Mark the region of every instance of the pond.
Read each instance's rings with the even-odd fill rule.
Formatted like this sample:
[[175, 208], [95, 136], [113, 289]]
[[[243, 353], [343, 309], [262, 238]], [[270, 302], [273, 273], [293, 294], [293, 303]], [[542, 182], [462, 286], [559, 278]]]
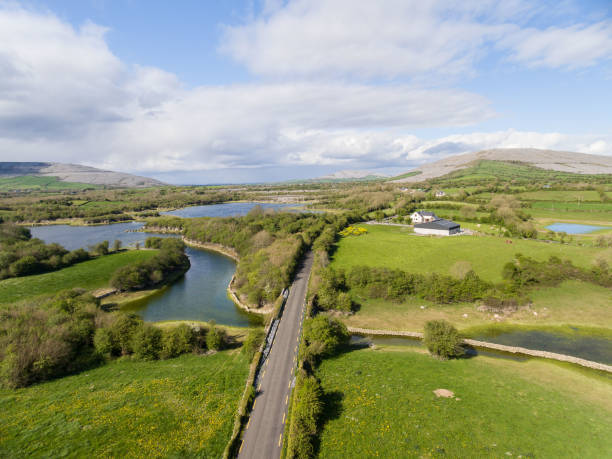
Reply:
[[[602, 337], [588, 336], [580, 333], [572, 334], [562, 333], [540, 330], [505, 330], [501, 331], [491, 328], [470, 336], [472, 339], [511, 346], [522, 347], [534, 350], [540, 350], [573, 356], [605, 364], [612, 365], [612, 340]], [[406, 337], [386, 336], [366, 336], [352, 335], [351, 344], [358, 346], [372, 344], [382, 346], [397, 346], [424, 347], [421, 340]], [[500, 358], [506, 358], [514, 360], [526, 360], [530, 357], [483, 349], [468, 349], [468, 355], [482, 355]]]
[[[178, 320], [214, 320], [220, 324], [236, 326], [247, 326], [262, 323], [259, 316], [247, 314], [233, 303], [227, 296], [227, 287], [235, 270], [235, 261], [216, 252], [187, 247], [186, 251], [191, 263], [191, 268], [181, 279], [152, 296], [129, 305], [128, 309], [133, 310], [147, 321]], [[133, 222], [94, 226], [79, 226], [61, 225], [41, 226], [31, 228], [33, 237], [39, 238], [48, 243], [57, 242], [69, 250], [87, 247], [107, 239], [112, 244], [114, 240], [121, 240], [124, 246], [133, 246], [137, 243], [143, 244], [148, 236], [173, 237], [177, 236], [139, 232], [144, 223]], [[197, 206], [197, 216], [217, 216], [244, 215], [258, 203], [230, 203], [207, 206]], [[282, 204], [271, 204], [267, 208], [277, 208], [289, 206]]]
[[585, 234], [600, 230], [612, 229], [612, 227], [608, 226], [599, 226], [579, 224], [565, 223], [555, 223], [546, 227], [546, 229], [556, 232], [564, 232], [568, 234]]

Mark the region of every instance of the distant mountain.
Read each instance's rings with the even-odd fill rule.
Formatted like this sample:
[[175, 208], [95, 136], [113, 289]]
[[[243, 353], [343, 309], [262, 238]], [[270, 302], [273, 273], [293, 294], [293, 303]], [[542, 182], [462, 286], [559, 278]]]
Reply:
[[612, 157], [571, 152], [521, 148], [510, 148], [506, 149], [492, 149], [471, 153], [452, 156], [438, 161], [423, 165], [397, 177], [391, 180], [395, 182], [418, 182], [443, 176], [472, 166], [482, 160], [509, 162], [518, 162], [530, 165], [541, 169], [580, 174], [612, 174]]
[[151, 187], [164, 185], [164, 183], [154, 179], [125, 173], [103, 170], [92, 167], [72, 164], [37, 162], [0, 162], [0, 178], [6, 178], [24, 176], [49, 177], [56, 177], [63, 182], [71, 182], [118, 187]]
[[387, 178], [388, 176], [384, 174], [367, 171], [359, 170], [342, 170], [329, 175], [323, 176], [314, 180], [361, 180], [374, 179]]

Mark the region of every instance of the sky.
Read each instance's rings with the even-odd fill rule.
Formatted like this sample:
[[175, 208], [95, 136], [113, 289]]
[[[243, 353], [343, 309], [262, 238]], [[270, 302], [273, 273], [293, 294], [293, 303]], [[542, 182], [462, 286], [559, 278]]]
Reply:
[[264, 1], [60, 0], [0, 1], [0, 160], [74, 163], [149, 176], [174, 184], [240, 183], [312, 178], [348, 168], [395, 174], [446, 156], [490, 148], [527, 147], [612, 155], [612, 2], [608, 0], [503, 0], [270, 0]]

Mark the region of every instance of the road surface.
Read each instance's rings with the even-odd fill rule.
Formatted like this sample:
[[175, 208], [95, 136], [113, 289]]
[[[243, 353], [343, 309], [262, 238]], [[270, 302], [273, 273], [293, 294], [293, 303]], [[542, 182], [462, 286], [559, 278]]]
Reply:
[[298, 347], [305, 303], [308, 280], [313, 261], [313, 255], [310, 251], [304, 259], [291, 288], [269, 355], [262, 367], [253, 408], [244, 434], [238, 457], [246, 459], [272, 459], [280, 457], [283, 434], [290, 396], [294, 379]]

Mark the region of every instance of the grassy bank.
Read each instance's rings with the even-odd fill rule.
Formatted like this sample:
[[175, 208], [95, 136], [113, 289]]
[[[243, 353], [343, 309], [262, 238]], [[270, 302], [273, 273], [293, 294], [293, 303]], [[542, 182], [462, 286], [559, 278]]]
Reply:
[[65, 289], [80, 288], [90, 290], [107, 286], [112, 275], [118, 268], [149, 259], [156, 255], [157, 250], [144, 250], [138, 251], [130, 250], [93, 259], [53, 272], [37, 275], [8, 279], [0, 281], [0, 304], [10, 303], [45, 295], [51, 295]]
[[343, 321], [349, 326], [363, 328], [397, 330], [422, 331], [425, 323], [430, 320], [445, 319], [451, 322], [461, 329], [479, 325], [488, 325], [501, 322], [513, 324], [542, 326], [547, 325], [557, 326], [567, 324], [591, 327], [612, 327], [612, 310], [609, 306], [611, 290], [600, 286], [579, 281], [565, 281], [557, 287], [547, 287], [530, 291], [529, 296], [533, 302], [529, 307], [520, 307], [517, 311], [495, 316], [495, 313], [478, 311], [476, 304], [466, 303], [447, 305], [439, 305], [422, 299], [413, 299], [400, 303], [378, 299], [369, 299], [353, 293], [353, 298], [361, 307], [354, 315], [343, 317]]
[[[442, 362], [409, 348], [389, 348], [385, 350], [364, 349], [350, 352], [324, 361], [318, 373], [326, 394], [328, 419], [320, 439], [320, 456], [329, 458], [364, 457], [597, 457], [612, 448], [612, 440], [608, 434], [612, 428], [612, 384], [609, 379], [592, 372], [574, 370], [564, 366], [536, 360], [521, 362], [483, 357]], [[440, 388], [452, 390], [457, 398], [437, 398], [432, 391]]]
[[332, 266], [336, 268], [348, 268], [359, 265], [399, 268], [410, 272], [421, 273], [437, 272], [443, 274], [450, 274], [456, 262], [468, 262], [477, 274], [485, 280], [500, 281], [503, 265], [514, 258], [516, 253], [522, 253], [538, 260], [544, 260], [554, 255], [562, 259], [570, 259], [575, 265], [583, 267], [592, 266], [593, 260], [600, 257], [612, 263], [612, 250], [587, 247], [580, 247], [529, 240], [514, 239], [508, 244], [504, 238], [488, 236], [462, 236], [441, 238], [410, 235], [404, 228], [389, 226], [367, 225], [368, 233], [359, 237], [351, 236], [342, 238], [338, 243], [337, 250], [333, 256]]
[[3, 415], [0, 419], [0, 457], [82, 457], [220, 457], [231, 433], [234, 412], [245, 383], [249, 363], [243, 355], [236, 351], [225, 351], [209, 356], [187, 355], [170, 360], [150, 362], [116, 361], [99, 368], [73, 376], [15, 391], [0, 390], [0, 405]]

